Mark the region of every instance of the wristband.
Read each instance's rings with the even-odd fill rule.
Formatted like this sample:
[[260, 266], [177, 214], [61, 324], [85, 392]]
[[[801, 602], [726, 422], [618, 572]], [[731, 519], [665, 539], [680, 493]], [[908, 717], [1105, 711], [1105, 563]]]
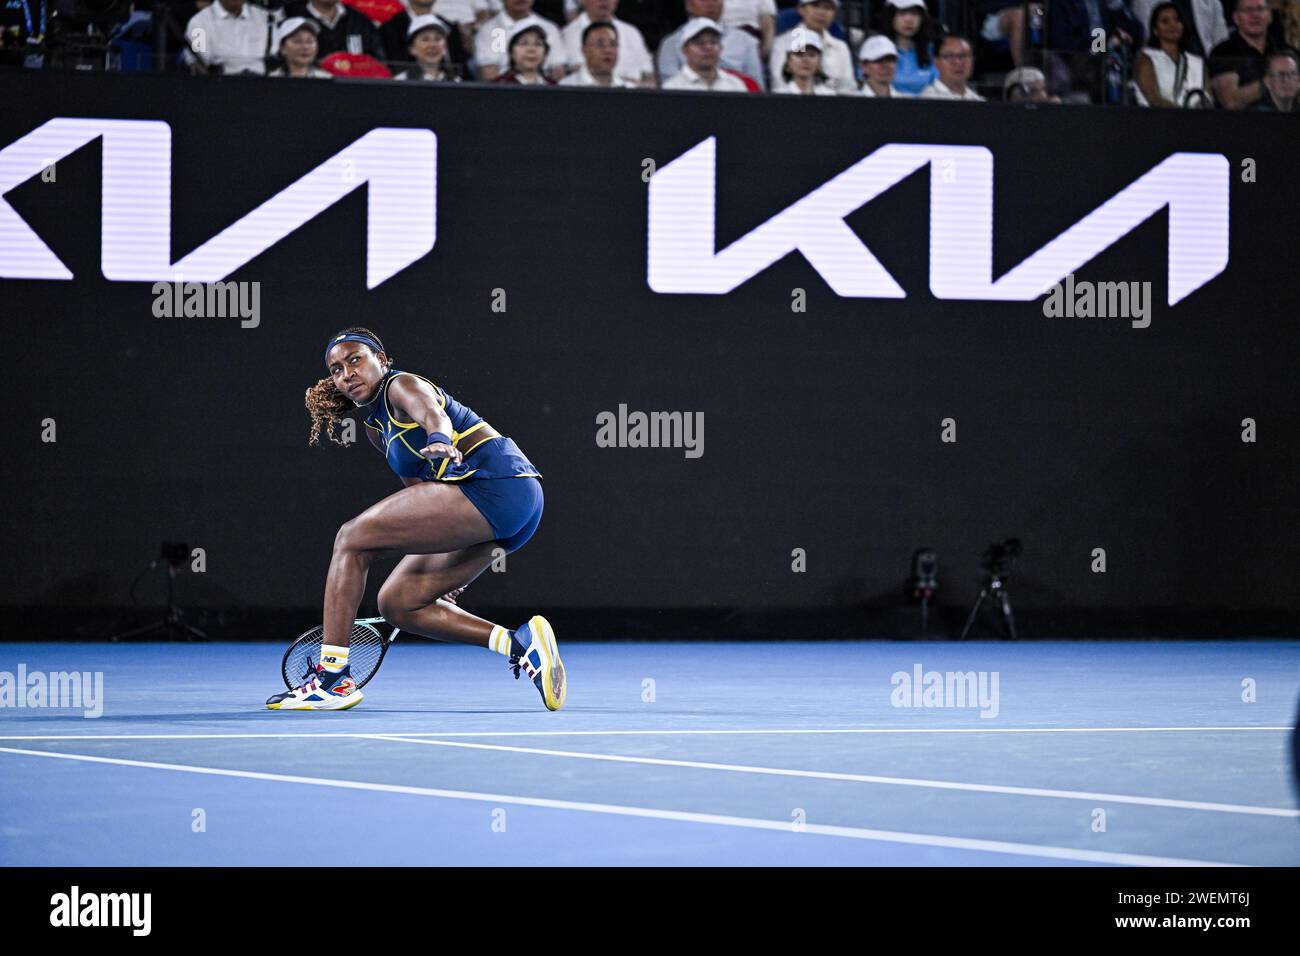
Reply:
[[453, 440], [448, 436], [443, 433], [437, 432], [427, 435], [426, 446], [437, 443], [443, 443], [454, 448]]

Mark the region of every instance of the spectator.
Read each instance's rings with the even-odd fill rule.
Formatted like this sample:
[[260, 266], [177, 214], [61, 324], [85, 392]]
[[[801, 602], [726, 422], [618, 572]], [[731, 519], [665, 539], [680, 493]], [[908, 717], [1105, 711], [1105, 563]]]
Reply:
[[858, 86], [851, 51], [845, 42], [830, 35], [829, 29], [836, 17], [839, 7], [839, 0], [799, 0], [798, 10], [802, 23], [791, 30], [779, 35], [774, 39], [769, 56], [769, 67], [774, 85], [782, 74], [788, 53], [797, 38], [810, 33], [816, 35], [821, 45], [822, 70], [838, 93], [856, 94]]
[[1210, 63], [1211, 85], [1218, 103], [1228, 109], [1244, 109], [1258, 102], [1264, 95], [1262, 79], [1267, 63], [1267, 57], [1277, 50], [1268, 34], [1272, 16], [1267, 0], [1235, 0], [1231, 17], [1236, 27], [1230, 37], [1211, 51]]
[[[638, 29], [648, 51], [657, 50], [662, 43], [664, 35], [682, 22], [684, 10], [682, 0], [619, 0], [618, 10], [620, 18]], [[563, 22], [571, 20], [579, 14], [578, 0], [563, 0]]]
[[[562, 27], [580, 12], [574, 0], [537, 0], [534, 5], [534, 14], [558, 27]], [[470, 21], [480, 24], [500, 13], [503, 8], [502, 0], [440, 0], [440, 2], [463, 4], [470, 10]]]
[[1134, 80], [1137, 91], [1136, 101], [1139, 105], [1148, 106], [1181, 108], [1189, 105], [1188, 96], [1199, 90], [1208, 99], [1207, 75], [1203, 58], [1188, 51], [1190, 32], [1187, 28], [1178, 5], [1170, 0], [1164, 0], [1153, 9], [1149, 20], [1147, 45], [1141, 50], [1134, 67]]
[[715, 21], [704, 18], [695, 18], [687, 22], [680, 32], [679, 39], [682, 54], [686, 62], [679, 72], [668, 78], [663, 84], [665, 90], [691, 90], [731, 92], [747, 92], [748, 88], [740, 78], [720, 68], [722, 27]]
[[1268, 56], [1266, 72], [1263, 78], [1265, 94], [1251, 110], [1262, 111], [1292, 112], [1300, 110], [1297, 104], [1297, 97], [1300, 92], [1300, 53], [1283, 47]]
[[445, 6], [440, 2], [436, 3], [432, 0], [405, 0], [405, 9], [393, 16], [380, 27], [381, 37], [385, 50], [390, 56], [389, 66], [395, 76], [404, 71], [411, 65], [409, 29], [413, 20], [418, 17], [435, 16], [442, 20], [447, 27], [446, 44], [447, 71], [458, 79], [468, 74], [468, 49], [464, 43], [462, 33], [455, 21], [435, 11]]
[[976, 8], [983, 11], [981, 34], [984, 39], [991, 43], [996, 43], [1003, 39], [1007, 40], [1013, 63], [1016, 67], [1022, 64], [1025, 53], [1026, 4], [1009, 5], [1007, 0], [979, 0]]
[[613, 23], [619, 35], [619, 57], [614, 71], [640, 85], [654, 86], [654, 65], [641, 32], [633, 25], [615, 17], [619, 0], [583, 0], [583, 12], [568, 23], [562, 31], [567, 68], [571, 71], [580, 68], [584, 62], [581, 49], [583, 32], [592, 21], [605, 21]]
[[395, 78], [399, 80], [442, 82], [458, 81], [461, 77], [453, 68], [448, 55], [449, 36], [456, 28], [437, 16], [429, 14], [413, 17], [407, 31], [407, 51], [413, 64], [400, 72], [395, 72]]
[[859, 90], [861, 96], [877, 98], [912, 98], [912, 94], [902, 92], [894, 83], [898, 60], [898, 52], [894, 43], [886, 36], [878, 34], [867, 37], [861, 46], [859, 54], [864, 80]]
[[1141, 24], [1134, 18], [1122, 0], [1052, 0], [1047, 19], [1047, 37], [1049, 49], [1054, 52], [1096, 53], [1097, 31], [1108, 40], [1117, 39], [1126, 47], [1135, 47], [1144, 35]]
[[495, 82], [510, 83], [522, 85], [555, 85], [555, 81], [546, 74], [543, 67], [550, 50], [546, 29], [548, 23], [536, 17], [528, 17], [515, 23], [510, 31], [507, 42], [508, 70], [496, 77]]
[[267, 75], [274, 77], [309, 78], [329, 79], [331, 75], [315, 65], [319, 52], [318, 35], [320, 31], [319, 23], [309, 18], [289, 17], [276, 26], [274, 39], [275, 47], [283, 62], [282, 66]]
[[801, 31], [801, 37], [797, 38], [787, 53], [780, 77], [781, 83], [774, 76], [772, 92], [780, 94], [811, 95], [836, 95], [836, 91], [827, 81], [827, 77], [821, 68], [821, 43], [818, 35], [810, 31]]
[[923, 0], [891, 0], [885, 4], [882, 17], [881, 32], [896, 45], [898, 59], [894, 85], [901, 91], [910, 95], [917, 95], [938, 76], [933, 60], [933, 38], [940, 32], [930, 17]]
[[772, 0], [729, 0], [720, 19], [716, 17], [724, 28], [724, 59], [727, 32], [728, 28], [744, 31], [759, 42], [759, 55], [765, 59], [770, 52], [775, 35], [776, 3]]
[[[1229, 34], [1223, 3], [1219, 0], [1175, 0], [1185, 27], [1185, 47], [1187, 52], [1205, 58], [1213, 48], [1228, 38]], [[1150, 24], [1156, 7], [1166, 0], [1130, 0], [1130, 8], [1135, 19], [1141, 24]]]
[[[686, 0], [685, 7], [691, 19], [702, 18], [714, 20], [722, 26], [721, 53], [720, 65], [724, 68], [747, 75], [765, 89], [765, 71], [763, 67], [759, 40], [743, 29], [728, 25], [721, 15], [735, 0], [729, 0], [724, 6], [724, 0]], [[679, 43], [682, 27], [666, 36], [661, 43], [657, 52], [658, 75], [661, 81], [677, 73], [683, 64]]]
[[974, 59], [970, 44], [965, 38], [957, 34], [949, 34], [940, 39], [936, 54], [938, 77], [920, 93], [921, 98], [974, 101], [985, 101], [983, 97], [970, 88], [967, 83], [973, 71]]
[[[0, 3], [0, 67], [13, 66], [39, 69], [44, 64], [42, 42], [47, 32], [48, 15], [54, 4], [45, 7], [45, 0], [8, 0]], [[127, 25], [125, 20], [117, 29], [123, 29]]]
[[335, 52], [368, 55], [382, 62], [387, 59], [379, 32], [370, 19], [352, 8], [342, 5], [339, 0], [295, 0], [285, 6], [285, 16], [290, 18], [305, 17], [315, 20], [320, 27], [319, 44], [321, 59]]
[[543, 31], [549, 51], [543, 67], [550, 78], [557, 80], [565, 74], [564, 46], [559, 29], [552, 23], [533, 14], [534, 0], [504, 0], [504, 6], [500, 13], [479, 25], [475, 42], [475, 56], [479, 78], [485, 81], [493, 81], [509, 68], [507, 45], [511, 32], [516, 25], [525, 21], [533, 22]]
[[[1117, 62], [1121, 70], [1130, 62], [1144, 33], [1141, 25], [1132, 17], [1122, 0], [1052, 0], [1047, 15], [1047, 39], [1049, 51], [1046, 62], [1050, 88], [1057, 93], [1072, 93], [1071, 99], [1089, 100], [1092, 94], [1102, 91], [1108, 66]], [[1122, 82], [1117, 91], [1122, 93]]]
[[1004, 79], [1003, 88], [1004, 101], [1016, 103], [1026, 102], [1039, 103], [1061, 103], [1061, 98], [1048, 93], [1046, 76], [1041, 70], [1031, 67], [1018, 67], [1008, 72]]
[[1300, 0], [1281, 0], [1281, 8], [1277, 18], [1280, 22], [1284, 44], [1294, 50], [1300, 50]]
[[185, 53], [184, 57], [193, 72], [207, 72], [215, 66], [214, 72], [264, 74], [268, 48], [269, 24], [267, 11], [244, 0], [218, 0], [192, 16], [184, 30], [193, 54]]
[[617, 76], [614, 71], [618, 56], [619, 41], [616, 28], [611, 23], [596, 21], [588, 25], [582, 36], [582, 50], [585, 63], [583, 67], [560, 80], [560, 85], [570, 86], [633, 87], [638, 85], [625, 78]]

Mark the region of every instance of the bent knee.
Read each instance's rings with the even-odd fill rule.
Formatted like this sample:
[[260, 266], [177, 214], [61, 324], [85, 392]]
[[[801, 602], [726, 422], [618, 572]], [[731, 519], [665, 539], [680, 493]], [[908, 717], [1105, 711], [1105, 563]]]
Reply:
[[367, 525], [359, 518], [353, 518], [343, 523], [337, 531], [334, 543], [334, 552], [350, 552], [359, 553], [368, 550], [367, 537]]
[[436, 602], [427, 600], [423, 595], [416, 594], [413, 590], [400, 585], [393, 585], [386, 583], [380, 590], [377, 598], [378, 610], [386, 621], [399, 627], [403, 627], [412, 623], [417, 612]]

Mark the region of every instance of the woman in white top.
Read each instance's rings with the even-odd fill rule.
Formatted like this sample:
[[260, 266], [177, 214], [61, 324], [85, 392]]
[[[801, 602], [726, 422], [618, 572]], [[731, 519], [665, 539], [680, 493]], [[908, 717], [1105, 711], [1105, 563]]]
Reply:
[[1167, 0], [1154, 7], [1150, 20], [1148, 45], [1142, 49], [1134, 64], [1134, 81], [1136, 89], [1136, 100], [1140, 105], [1179, 108], [1191, 106], [1210, 106], [1212, 102], [1209, 97], [1204, 59], [1187, 51], [1187, 29], [1177, 5]]
[[320, 28], [316, 21], [308, 18], [294, 17], [285, 20], [275, 28], [276, 51], [283, 61], [283, 66], [269, 73], [270, 77], [322, 78], [330, 78], [331, 74], [314, 65], [319, 51], [317, 36]]
[[413, 17], [408, 28], [408, 52], [413, 60], [412, 65], [395, 76], [396, 80], [407, 80], [441, 82], [458, 81], [459, 77], [452, 74], [447, 57], [448, 24], [440, 18], [432, 14]]
[[810, 31], [804, 31], [800, 41], [796, 41], [788, 52], [782, 70], [783, 82], [774, 86], [772, 93], [804, 95], [838, 95], [821, 68], [821, 46], [818, 36]]

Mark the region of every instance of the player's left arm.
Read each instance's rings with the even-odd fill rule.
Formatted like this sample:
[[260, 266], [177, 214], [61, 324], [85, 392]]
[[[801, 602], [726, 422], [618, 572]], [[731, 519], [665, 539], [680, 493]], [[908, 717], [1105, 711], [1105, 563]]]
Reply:
[[413, 376], [403, 375], [389, 380], [388, 391], [390, 401], [396, 404], [407, 420], [418, 423], [430, 437], [439, 433], [446, 436], [446, 441], [433, 441], [420, 450], [421, 455], [432, 458], [448, 458], [458, 465], [462, 460], [462, 453], [451, 444], [454, 430], [450, 419], [441, 406], [438, 395], [434, 388], [426, 382]]

